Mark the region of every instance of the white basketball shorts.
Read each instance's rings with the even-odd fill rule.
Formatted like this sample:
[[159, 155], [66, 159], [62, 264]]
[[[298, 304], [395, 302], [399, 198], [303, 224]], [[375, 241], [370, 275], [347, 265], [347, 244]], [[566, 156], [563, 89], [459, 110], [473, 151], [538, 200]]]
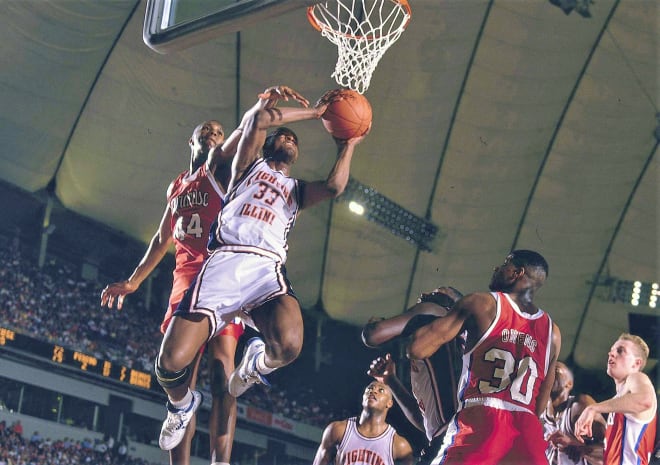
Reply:
[[208, 316], [211, 326], [210, 337], [223, 329], [226, 324], [238, 317], [251, 327], [256, 328], [250, 316], [250, 312], [268, 301], [283, 295], [295, 295], [286, 275], [284, 264], [275, 255], [254, 247], [224, 246], [215, 250], [206, 261], [196, 279], [186, 293], [174, 315], [183, 316], [189, 314], [203, 314]]

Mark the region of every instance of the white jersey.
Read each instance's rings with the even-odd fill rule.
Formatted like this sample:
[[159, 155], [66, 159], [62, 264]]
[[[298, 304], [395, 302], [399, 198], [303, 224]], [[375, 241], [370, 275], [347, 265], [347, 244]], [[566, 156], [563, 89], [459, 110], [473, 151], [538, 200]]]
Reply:
[[[553, 417], [549, 416], [545, 410], [541, 415], [540, 419], [543, 425], [545, 440], [552, 434], [559, 431], [571, 437], [574, 435], [574, 429], [571, 420], [571, 409], [576, 400], [574, 396], [569, 396], [564, 409]], [[589, 462], [583, 458], [576, 462], [570, 459], [566, 453], [562, 452], [555, 446], [549, 443], [546, 451], [546, 455], [550, 465], [589, 465]]]
[[357, 429], [357, 417], [347, 418], [347, 427], [341, 442], [338, 447], [335, 461], [335, 465], [394, 465], [393, 452], [393, 440], [396, 432], [392, 426], [388, 425], [387, 429], [378, 437], [370, 438], [364, 436], [359, 433]]
[[283, 264], [286, 260], [287, 252], [287, 237], [295, 222], [301, 204], [299, 181], [271, 168], [264, 159], [260, 158], [250, 166], [241, 180], [226, 196], [224, 206], [219, 215], [219, 225], [215, 233], [217, 242], [225, 250], [240, 251], [255, 248], [275, 254]]

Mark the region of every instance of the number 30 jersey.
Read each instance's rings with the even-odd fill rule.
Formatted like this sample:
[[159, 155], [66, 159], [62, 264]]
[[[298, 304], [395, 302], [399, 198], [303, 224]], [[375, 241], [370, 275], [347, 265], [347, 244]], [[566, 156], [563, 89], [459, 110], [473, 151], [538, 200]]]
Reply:
[[219, 223], [213, 242], [223, 249], [238, 252], [249, 252], [272, 257], [276, 261], [285, 263], [287, 255], [287, 237], [293, 227], [299, 210], [301, 186], [299, 181], [271, 168], [264, 159], [260, 158], [251, 165], [242, 178], [227, 194], [224, 207], [219, 216]]
[[492, 294], [497, 303], [496, 317], [491, 325], [474, 347], [463, 355], [463, 366], [459, 384], [459, 398], [460, 408], [476, 405], [483, 405], [504, 410], [528, 412], [534, 414], [536, 400], [542, 383], [546, 376], [550, 359], [552, 328], [552, 322], [548, 314], [539, 309], [537, 313], [532, 315], [521, 311], [508, 294], [497, 292]]

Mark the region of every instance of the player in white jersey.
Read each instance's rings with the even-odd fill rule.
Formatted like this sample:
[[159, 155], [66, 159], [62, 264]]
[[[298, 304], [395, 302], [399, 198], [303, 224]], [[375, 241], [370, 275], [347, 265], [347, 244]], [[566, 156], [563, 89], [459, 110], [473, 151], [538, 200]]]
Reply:
[[362, 400], [362, 410], [360, 416], [330, 423], [324, 430], [321, 443], [316, 454], [313, 465], [326, 465], [330, 464], [341, 465], [392, 465], [396, 463], [413, 464], [412, 448], [406, 439], [396, 433], [393, 427], [386, 422], [386, 417], [389, 410], [393, 405], [393, 395], [389, 387], [383, 383], [374, 381], [365, 388]]
[[[335, 140], [338, 152], [336, 162], [325, 180], [307, 183], [289, 177], [290, 168], [298, 158], [298, 137], [290, 130], [282, 127], [268, 136], [268, 129], [290, 122], [320, 118], [330, 102], [340, 97], [338, 90], [326, 92], [312, 108], [301, 94], [285, 86], [275, 86], [260, 94], [261, 105], [254, 107], [246, 113], [239, 128], [243, 131], [232, 166], [232, 173], [225, 204], [211, 246], [215, 248], [176, 311], [163, 341], [156, 365], [157, 379], [167, 393], [170, 404], [179, 410], [169, 411], [164, 430], [185, 431], [190, 413], [195, 409], [194, 394], [185, 384], [190, 364], [201, 346], [238, 315], [262, 334], [263, 339], [254, 338], [248, 342], [242, 361], [229, 378], [229, 392], [236, 398], [255, 383], [266, 383], [264, 376], [296, 359], [302, 347], [303, 325], [300, 306], [286, 277], [284, 266], [286, 258], [287, 236], [294, 223], [299, 210], [340, 195], [347, 185], [354, 148], [365, 136], [344, 140]], [[292, 99], [301, 104], [302, 108], [274, 106], [281, 99]]]
[[602, 465], [603, 457], [603, 440], [605, 432], [605, 422], [602, 416], [597, 415], [593, 430], [594, 436], [588, 445], [576, 440], [574, 427], [576, 421], [586, 406], [594, 404], [595, 400], [590, 396], [586, 394], [571, 395], [574, 381], [573, 372], [563, 363], [557, 360], [555, 368], [555, 377], [547, 407], [540, 417], [548, 444], [546, 455], [550, 465]]

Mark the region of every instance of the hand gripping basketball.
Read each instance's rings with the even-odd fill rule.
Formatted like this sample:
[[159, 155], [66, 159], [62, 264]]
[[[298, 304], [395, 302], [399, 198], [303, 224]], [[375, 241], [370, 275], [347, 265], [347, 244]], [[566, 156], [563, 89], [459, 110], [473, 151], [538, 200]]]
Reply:
[[326, 93], [318, 102], [323, 103], [330, 102], [322, 116], [322, 122], [327, 131], [334, 137], [341, 140], [346, 140], [365, 135], [369, 131], [372, 121], [372, 109], [370, 103], [364, 96], [353, 90], [347, 89], [335, 89]]

